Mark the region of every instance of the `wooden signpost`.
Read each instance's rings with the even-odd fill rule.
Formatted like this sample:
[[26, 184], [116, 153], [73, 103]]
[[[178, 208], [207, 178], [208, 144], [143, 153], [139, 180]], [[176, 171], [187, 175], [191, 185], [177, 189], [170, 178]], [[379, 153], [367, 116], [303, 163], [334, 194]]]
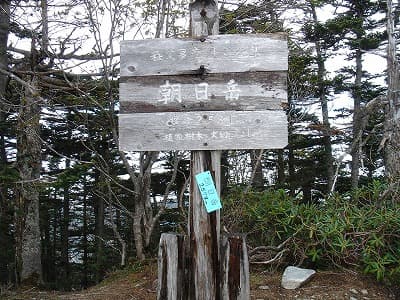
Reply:
[[195, 0], [190, 6], [191, 28], [192, 39], [162, 39], [121, 42], [121, 68], [120, 91], [121, 112], [119, 119], [120, 149], [127, 151], [191, 150], [191, 175], [188, 235], [162, 234], [160, 242], [159, 259], [158, 299], [171, 300], [250, 299], [248, 259], [245, 238], [239, 234], [220, 237], [220, 220], [219, 211], [207, 212], [194, 178], [196, 174], [206, 171], [211, 171], [217, 191], [220, 192], [220, 150], [239, 149], [280, 149], [287, 145], [287, 125], [286, 116], [282, 108], [287, 105], [286, 79], [288, 50], [285, 34], [217, 35], [219, 24], [216, 0]]
[[259, 149], [272, 149], [283, 148], [287, 143], [287, 121], [282, 106], [287, 102], [286, 81], [287, 59], [287, 47], [285, 36], [281, 34], [258, 34], [254, 35], [233, 35], [211, 36], [194, 39], [166, 39], [127, 41], [121, 42], [121, 72], [120, 95], [121, 100], [120, 131], [120, 149], [129, 151], [188, 150]]

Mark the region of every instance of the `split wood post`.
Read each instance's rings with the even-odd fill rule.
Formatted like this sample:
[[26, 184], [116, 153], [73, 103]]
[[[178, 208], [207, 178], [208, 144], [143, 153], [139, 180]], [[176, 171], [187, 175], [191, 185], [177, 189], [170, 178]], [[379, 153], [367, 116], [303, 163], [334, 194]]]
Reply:
[[221, 292], [223, 300], [246, 300], [250, 299], [249, 263], [246, 243], [244, 234], [233, 234], [229, 235], [224, 235], [221, 242]]
[[190, 275], [189, 285], [188, 289], [189, 295], [188, 299], [193, 300], [198, 300], [219, 299], [220, 284], [219, 243], [219, 229], [220, 220], [218, 211], [207, 213], [199, 190], [195, 181], [194, 175], [208, 170], [215, 174], [218, 173], [213, 167], [211, 151], [192, 151], [191, 156], [191, 173], [189, 218], [188, 222], [189, 240], [189, 251], [188, 256], [189, 262], [188, 271]]
[[185, 236], [183, 235], [172, 233], [162, 233], [160, 240], [158, 258], [158, 276], [157, 299], [162, 300], [187, 300], [187, 296], [186, 294], [187, 290], [184, 285], [186, 275], [185, 272], [185, 244]]
[[[195, 181], [195, 175], [205, 171], [210, 171], [213, 176], [217, 191], [220, 195], [220, 169], [221, 151], [191, 151], [191, 171], [190, 197], [188, 226], [189, 246], [189, 271], [190, 277], [188, 290], [190, 300], [201, 300], [220, 299], [220, 254], [219, 250], [220, 242], [220, 215], [219, 211], [207, 213], [199, 190]], [[213, 0], [197, 0], [190, 4], [190, 29], [192, 37], [205, 41], [206, 37], [210, 35], [214, 35], [219, 33], [219, 18], [217, 1]], [[199, 70], [206, 71], [203, 66], [199, 66]]]

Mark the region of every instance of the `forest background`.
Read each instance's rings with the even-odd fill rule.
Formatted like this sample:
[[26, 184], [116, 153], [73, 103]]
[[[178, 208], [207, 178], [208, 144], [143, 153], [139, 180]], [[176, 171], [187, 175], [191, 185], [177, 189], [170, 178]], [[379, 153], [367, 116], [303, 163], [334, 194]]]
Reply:
[[[0, 7], [0, 282], [4, 285], [24, 282], [39, 283], [57, 289], [84, 288], [101, 281], [108, 271], [156, 256], [159, 234], [166, 231], [185, 232], [188, 198], [189, 156], [187, 152], [151, 152], [131, 153], [118, 151], [118, 115], [119, 40], [188, 36], [188, 2], [181, 0], [68, 0], [2, 1]], [[387, 282], [398, 282], [400, 275], [400, 226], [399, 183], [400, 173], [399, 99], [399, 79], [396, 43], [400, 11], [397, 2], [385, 1], [254, 0], [250, 1], [220, 1], [220, 34], [288, 32], [289, 41], [288, 104], [289, 144], [284, 150], [224, 151], [222, 157], [222, 218], [225, 231], [240, 231], [248, 234], [250, 262], [274, 268], [281, 267], [289, 263], [306, 266], [355, 268]], [[382, 72], [369, 74], [371, 64], [378, 64]]]

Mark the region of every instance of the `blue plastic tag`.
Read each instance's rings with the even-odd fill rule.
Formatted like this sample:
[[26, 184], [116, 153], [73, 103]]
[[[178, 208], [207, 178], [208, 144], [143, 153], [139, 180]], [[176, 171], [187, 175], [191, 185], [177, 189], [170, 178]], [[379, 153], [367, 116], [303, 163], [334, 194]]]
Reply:
[[221, 202], [219, 196], [217, 192], [210, 172], [209, 171], [205, 171], [196, 175], [195, 176], [197, 184], [204, 202], [207, 212], [209, 213], [222, 208]]

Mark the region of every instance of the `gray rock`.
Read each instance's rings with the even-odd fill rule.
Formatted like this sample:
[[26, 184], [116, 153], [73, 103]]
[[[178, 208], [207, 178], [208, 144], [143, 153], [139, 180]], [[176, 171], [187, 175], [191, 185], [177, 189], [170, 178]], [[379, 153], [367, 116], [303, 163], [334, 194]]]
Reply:
[[367, 295], [368, 295], [368, 290], [366, 289], [362, 289], [361, 292], [364, 296]]
[[358, 294], [358, 291], [356, 289], [352, 288], [351, 287], [350, 292], [354, 294]]
[[306, 282], [311, 279], [311, 278], [316, 272], [315, 270], [298, 268], [293, 266], [288, 266], [285, 270], [282, 277], [281, 286], [286, 289], [295, 289], [299, 287]]
[[266, 286], [259, 286], [259, 289], [264, 290], [269, 290], [270, 288], [271, 287], [264, 285]]

